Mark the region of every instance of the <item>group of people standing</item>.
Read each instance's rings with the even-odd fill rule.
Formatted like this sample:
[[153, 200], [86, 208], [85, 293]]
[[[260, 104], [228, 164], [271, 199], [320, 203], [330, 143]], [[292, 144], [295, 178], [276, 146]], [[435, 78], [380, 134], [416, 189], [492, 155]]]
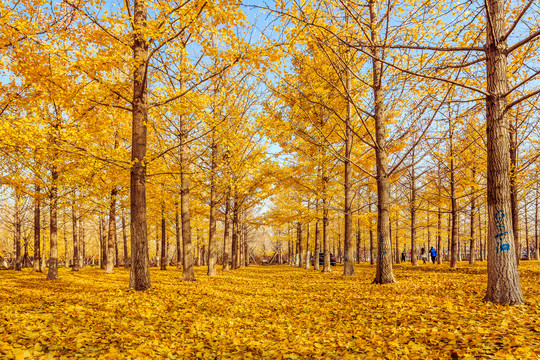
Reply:
[[[432, 246], [430, 250], [426, 252], [425, 248], [421, 248], [420, 253], [420, 257], [424, 264], [428, 261], [428, 254], [430, 255], [431, 259], [431, 260], [434, 264], [436, 262], [437, 252]], [[404, 249], [401, 255], [401, 261], [404, 262], [406, 261], [406, 253]], [[413, 261], [412, 254], [412, 250], [410, 250], [409, 253], [410, 258], [411, 262]]]

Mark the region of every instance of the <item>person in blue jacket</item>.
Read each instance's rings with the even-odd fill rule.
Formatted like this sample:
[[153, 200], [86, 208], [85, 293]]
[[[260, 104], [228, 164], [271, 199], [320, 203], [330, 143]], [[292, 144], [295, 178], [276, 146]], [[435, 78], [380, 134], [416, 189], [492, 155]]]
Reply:
[[437, 252], [432, 246], [431, 249], [429, 251], [431, 255], [431, 259], [434, 264], [437, 256]]

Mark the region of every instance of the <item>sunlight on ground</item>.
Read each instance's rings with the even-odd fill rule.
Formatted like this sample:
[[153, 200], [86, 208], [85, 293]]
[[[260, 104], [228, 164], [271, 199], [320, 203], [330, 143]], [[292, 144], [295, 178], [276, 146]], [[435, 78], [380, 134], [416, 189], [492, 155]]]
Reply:
[[73, 357], [92, 358], [201, 358], [205, 359], [224, 358], [292, 358], [339, 359], [350, 358], [427, 359], [450, 358], [453, 353], [460, 358], [498, 358], [535, 359], [540, 357], [540, 261], [520, 264], [521, 281], [527, 305], [511, 307], [482, 302], [486, 284], [485, 263], [472, 266], [461, 263], [459, 269], [453, 271], [446, 265], [424, 265], [414, 268], [409, 264], [395, 266], [396, 285], [372, 285], [374, 266], [356, 265], [357, 277], [343, 278], [340, 265], [329, 274], [283, 266], [253, 266], [208, 278], [203, 267], [196, 269], [197, 282], [181, 283], [181, 272], [172, 267], [167, 271], [152, 269], [152, 291], [137, 293], [127, 290], [129, 270], [117, 269], [115, 275], [105, 275], [102, 270], [87, 268], [79, 272], [59, 269], [60, 281], [45, 281], [45, 274], [34, 274], [29, 271], [0, 271], [0, 357], [9, 359]]

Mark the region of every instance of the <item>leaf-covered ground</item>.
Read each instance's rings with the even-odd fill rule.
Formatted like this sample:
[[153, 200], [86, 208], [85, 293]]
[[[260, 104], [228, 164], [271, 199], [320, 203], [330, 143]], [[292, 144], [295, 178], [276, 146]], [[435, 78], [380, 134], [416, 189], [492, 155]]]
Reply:
[[459, 270], [450, 270], [447, 265], [424, 265], [414, 268], [408, 264], [396, 266], [395, 273], [398, 283], [391, 285], [373, 285], [374, 268], [367, 265], [356, 265], [357, 277], [343, 278], [339, 266], [330, 274], [282, 266], [253, 266], [208, 278], [203, 267], [196, 270], [198, 281], [187, 283], [181, 281], [181, 272], [171, 267], [169, 271], [152, 270], [153, 289], [142, 294], [127, 290], [129, 271], [117, 268], [115, 275], [105, 275], [101, 270], [87, 268], [79, 272], [60, 269], [61, 281], [45, 281], [44, 274], [34, 274], [27, 270], [20, 272], [0, 271], [0, 358], [104, 358], [237, 359], [266, 358], [354, 359], [369, 358], [394, 359], [485, 358], [540, 359], [540, 262], [523, 262], [520, 266], [521, 281], [527, 305], [511, 307], [482, 302], [486, 284], [485, 263], [472, 266], [461, 264]]

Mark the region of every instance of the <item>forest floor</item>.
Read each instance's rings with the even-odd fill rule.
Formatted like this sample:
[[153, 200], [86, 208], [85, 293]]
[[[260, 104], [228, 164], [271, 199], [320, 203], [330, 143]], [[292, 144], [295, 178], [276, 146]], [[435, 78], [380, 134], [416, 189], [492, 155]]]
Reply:
[[27, 269], [20, 272], [0, 271], [0, 358], [79, 358], [242, 359], [258, 358], [267, 359], [360, 359], [367, 358], [396, 359], [484, 358], [489, 359], [540, 359], [540, 261], [523, 261], [520, 266], [521, 284], [527, 303], [521, 306], [503, 306], [483, 302], [487, 276], [485, 262], [470, 266], [462, 262], [456, 271], [445, 265], [426, 264], [414, 268], [409, 263], [394, 266], [397, 283], [383, 286], [372, 284], [375, 268], [366, 264], [356, 265], [356, 277], [342, 277], [342, 266], [334, 267], [331, 274], [285, 266], [251, 266], [209, 278], [202, 267], [196, 269], [197, 282], [181, 282], [181, 271], [171, 267], [166, 271], [151, 269], [153, 289], [140, 293], [128, 290], [129, 270], [119, 268], [113, 276], [95, 268], [86, 268], [78, 272], [60, 268], [58, 281], [45, 281], [45, 275], [32, 273]]

